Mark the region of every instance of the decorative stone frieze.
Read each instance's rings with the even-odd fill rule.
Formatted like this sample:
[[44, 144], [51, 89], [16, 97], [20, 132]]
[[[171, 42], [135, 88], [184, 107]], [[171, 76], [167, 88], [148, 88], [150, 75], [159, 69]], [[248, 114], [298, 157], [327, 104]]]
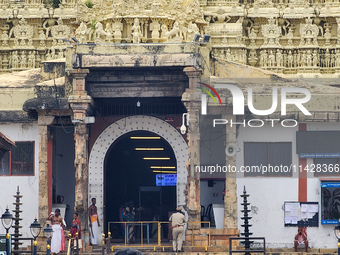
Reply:
[[[214, 55], [228, 60], [266, 69], [291, 76], [300, 76], [304, 74], [311, 77], [339, 77], [337, 51], [340, 47], [340, 4], [336, 2], [325, 2], [298, 0], [292, 1], [256, 0], [252, 3], [243, 4], [235, 0], [224, 2], [219, 1], [193, 0], [186, 1], [178, 0], [165, 1], [157, 0], [148, 0], [136, 2], [120, 0], [92, 1], [92, 8], [88, 8], [82, 1], [65, 0], [55, 9], [39, 0], [25, 2], [25, 5], [4, 0], [0, 0], [0, 73], [24, 70], [28, 68], [38, 67], [41, 61], [64, 57], [67, 45], [63, 39], [70, 40], [70, 36], [75, 36], [80, 43], [160, 43], [167, 42], [186, 43], [191, 42], [196, 34], [211, 34], [210, 44]], [[32, 59], [28, 65], [29, 55]], [[266, 54], [268, 58], [264, 61]]]

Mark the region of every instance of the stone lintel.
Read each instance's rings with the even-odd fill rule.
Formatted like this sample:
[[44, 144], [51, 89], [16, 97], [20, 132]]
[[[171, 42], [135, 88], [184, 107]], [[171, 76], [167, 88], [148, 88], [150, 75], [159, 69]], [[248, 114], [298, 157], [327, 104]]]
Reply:
[[192, 66], [197, 65], [201, 63], [201, 57], [193, 53], [172, 54], [171, 53], [167, 54], [127, 54], [121, 55], [117, 54], [113, 55], [82, 55], [82, 67], [88, 68], [95, 67], [155, 67], [188, 66]]
[[116, 86], [119, 84], [115, 84], [115, 87], [106, 87], [102, 86], [100, 87], [96, 87], [91, 90], [91, 95], [94, 97], [99, 97], [104, 98], [108, 97], [110, 98], [115, 97], [113, 98], [126, 97], [181, 97], [184, 89], [183, 86], [178, 87], [170, 86], [164, 86], [160, 87], [140, 85], [136, 84], [136, 86], [131, 86], [127, 87], [126, 84], [121, 83], [121, 86]]

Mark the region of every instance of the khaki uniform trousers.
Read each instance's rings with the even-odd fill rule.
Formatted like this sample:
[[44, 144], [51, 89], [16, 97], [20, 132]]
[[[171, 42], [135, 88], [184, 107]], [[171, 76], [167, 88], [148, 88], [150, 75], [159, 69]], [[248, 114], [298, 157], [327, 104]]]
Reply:
[[176, 252], [181, 250], [182, 249], [183, 239], [184, 230], [183, 226], [179, 226], [181, 227], [176, 227], [172, 229], [173, 241], [173, 251]]

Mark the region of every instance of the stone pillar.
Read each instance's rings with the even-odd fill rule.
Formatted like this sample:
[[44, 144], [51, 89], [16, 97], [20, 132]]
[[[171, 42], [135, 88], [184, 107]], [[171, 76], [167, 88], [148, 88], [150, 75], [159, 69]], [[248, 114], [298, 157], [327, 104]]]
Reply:
[[186, 89], [182, 96], [182, 100], [186, 108], [189, 115], [189, 125], [188, 129], [187, 136], [189, 151], [189, 158], [187, 163], [188, 179], [186, 190], [186, 209], [188, 213], [189, 217], [189, 221], [200, 221], [200, 212], [201, 208], [200, 203], [200, 173], [195, 171], [195, 166], [200, 165], [200, 139], [199, 122], [199, 118], [201, 103], [201, 93], [197, 87], [202, 70], [200, 69], [197, 70], [193, 67], [185, 67], [184, 71], [189, 78], [189, 88]]
[[74, 210], [79, 213], [79, 218], [83, 225], [82, 228], [86, 230], [86, 225], [88, 221], [88, 215], [87, 211], [89, 203], [88, 200], [88, 130], [87, 125], [84, 120], [93, 104], [92, 98], [88, 96], [85, 87], [85, 78], [89, 71], [88, 69], [74, 69], [71, 73], [73, 80], [73, 92], [68, 100], [73, 111], [73, 120], [77, 120], [79, 122], [75, 122], [75, 131], [74, 135], [75, 143], [75, 176], [76, 183], [75, 188], [75, 203]]
[[[230, 174], [227, 170], [225, 184], [224, 211], [224, 229], [233, 229], [237, 230], [238, 228], [237, 196], [236, 173], [230, 172]], [[231, 126], [226, 124], [226, 147], [232, 146], [237, 151], [236, 144], [236, 125]], [[236, 168], [236, 152], [235, 155], [231, 156], [226, 155], [226, 165], [235, 166]], [[224, 119], [230, 120], [234, 123], [236, 122], [236, 116], [231, 113], [222, 116], [223, 120]]]
[[48, 176], [49, 178], [48, 171], [48, 142], [50, 134], [49, 125], [51, 125], [54, 119], [54, 116], [44, 116], [39, 114], [38, 118], [39, 138], [39, 221], [42, 226], [46, 223], [46, 219], [49, 214], [49, 204], [48, 198], [52, 191], [48, 189]]

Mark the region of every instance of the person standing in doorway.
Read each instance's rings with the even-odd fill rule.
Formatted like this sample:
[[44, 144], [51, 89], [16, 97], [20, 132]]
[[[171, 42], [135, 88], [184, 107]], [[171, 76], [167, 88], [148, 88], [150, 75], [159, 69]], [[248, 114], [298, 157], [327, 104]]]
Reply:
[[184, 231], [184, 225], [186, 222], [186, 220], [184, 215], [182, 212], [181, 208], [176, 208], [176, 213], [174, 213], [170, 216], [169, 221], [170, 221], [172, 225], [173, 245], [173, 251], [176, 252], [182, 252], [183, 237]]
[[96, 202], [96, 198], [92, 198], [91, 201], [92, 203], [89, 208], [89, 218], [90, 224], [89, 222], [90, 232], [90, 236], [92, 246], [97, 244], [97, 239], [98, 227], [100, 227], [99, 218], [97, 212]]
[[51, 252], [52, 254], [56, 254], [60, 252], [61, 250], [62, 235], [61, 232], [65, 226], [62, 218], [60, 215], [60, 209], [55, 209], [55, 213], [51, 213], [47, 218], [48, 221], [49, 219], [52, 223], [52, 225], [53, 233], [51, 241]]

